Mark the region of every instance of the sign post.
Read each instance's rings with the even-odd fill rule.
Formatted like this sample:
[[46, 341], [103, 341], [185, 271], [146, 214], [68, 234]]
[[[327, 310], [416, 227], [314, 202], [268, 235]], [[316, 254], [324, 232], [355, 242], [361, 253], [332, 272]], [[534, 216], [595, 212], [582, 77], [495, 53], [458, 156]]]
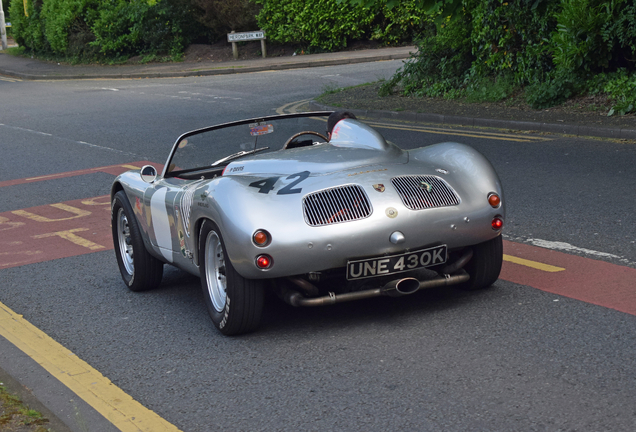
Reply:
[[2, 50], [6, 50], [7, 48], [7, 42], [6, 29], [4, 13], [2, 4], [2, 0], [0, 0], [0, 28], [1, 40]]
[[232, 43], [233, 56], [235, 60], [238, 59], [238, 51], [237, 42], [245, 41], [260, 40], [261, 42], [261, 47], [262, 57], [266, 58], [265, 32], [262, 30], [257, 31], [245, 32], [237, 33], [233, 31], [227, 35], [227, 40]]

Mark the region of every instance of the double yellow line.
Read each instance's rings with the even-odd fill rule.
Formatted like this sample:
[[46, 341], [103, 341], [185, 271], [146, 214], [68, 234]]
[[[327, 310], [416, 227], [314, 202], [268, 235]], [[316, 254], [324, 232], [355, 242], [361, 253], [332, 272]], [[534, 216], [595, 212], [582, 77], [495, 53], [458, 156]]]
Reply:
[[[540, 137], [522, 134], [486, 132], [464, 129], [460, 127], [456, 128], [449, 127], [445, 128], [418, 125], [399, 122], [391, 122], [377, 121], [370, 119], [365, 119], [368, 125], [378, 128], [400, 130], [425, 133], [433, 134], [459, 136], [475, 138], [483, 138], [495, 140], [522, 142], [538, 142], [551, 140], [551, 138]], [[311, 99], [307, 99], [286, 104], [280, 107], [275, 111], [279, 114], [292, 113], [297, 112], [304, 105], [308, 103]], [[316, 117], [317, 120], [326, 121], [326, 119], [321, 117]]]
[[30, 357], [108, 420], [121, 431], [130, 432], [175, 432], [179, 429], [139, 403], [83, 360], [51, 338], [5, 305], [0, 302], [0, 335], [6, 339]]

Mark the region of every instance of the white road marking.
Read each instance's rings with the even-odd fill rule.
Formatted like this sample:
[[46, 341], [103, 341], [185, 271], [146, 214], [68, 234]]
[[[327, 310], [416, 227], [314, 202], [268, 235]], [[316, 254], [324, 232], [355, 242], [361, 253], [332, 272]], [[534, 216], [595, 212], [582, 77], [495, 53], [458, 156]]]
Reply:
[[83, 141], [79, 141], [55, 136], [51, 134], [39, 131], [13, 126], [9, 126], [5, 124], [0, 124], [0, 127], [4, 127], [25, 132], [33, 133], [39, 135], [51, 137], [65, 141], [102, 150], [109, 151], [132, 156], [139, 157], [143, 158], [143, 157], [134, 153], [128, 152], [121, 150], [89, 143]]
[[561, 250], [572, 252], [576, 252], [594, 256], [599, 257], [619, 259], [624, 259], [617, 255], [612, 254], [578, 247], [565, 242], [551, 241], [540, 239], [529, 238], [527, 241], [532, 244], [536, 246], [546, 248], [546, 249]]
[[503, 236], [506, 240], [530, 244], [539, 247], [547, 249], [567, 252], [572, 253], [576, 253], [589, 256], [593, 258], [599, 258], [614, 259], [631, 266], [636, 266], [636, 262], [631, 261], [621, 256], [609, 253], [578, 247], [566, 242], [543, 240], [545, 239], [526, 238], [518, 237], [504, 234]]

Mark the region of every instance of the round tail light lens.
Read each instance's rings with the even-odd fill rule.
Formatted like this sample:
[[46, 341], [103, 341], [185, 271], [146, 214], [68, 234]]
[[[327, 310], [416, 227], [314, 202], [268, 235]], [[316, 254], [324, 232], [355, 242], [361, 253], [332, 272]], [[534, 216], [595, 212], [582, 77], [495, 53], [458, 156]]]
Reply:
[[502, 229], [503, 225], [503, 218], [502, 220], [501, 216], [495, 216], [492, 221], [491, 223], [493, 230], [498, 230]]
[[258, 268], [263, 269], [267, 269], [271, 267], [273, 263], [273, 262], [272, 258], [268, 255], [263, 254], [256, 257], [256, 264]]
[[495, 193], [491, 193], [488, 197], [488, 201], [491, 206], [491, 207], [496, 208], [500, 206], [501, 202], [500, 196]]
[[263, 230], [257, 230], [253, 235], [253, 241], [255, 245], [260, 247], [264, 247], [270, 244], [271, 240], [271, 236], [270, 235], [267, 231]]

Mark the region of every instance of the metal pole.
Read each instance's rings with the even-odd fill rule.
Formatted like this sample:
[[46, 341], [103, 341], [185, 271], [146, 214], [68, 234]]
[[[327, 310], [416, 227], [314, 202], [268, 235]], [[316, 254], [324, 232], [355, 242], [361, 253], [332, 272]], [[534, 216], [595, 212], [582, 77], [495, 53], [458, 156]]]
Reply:
[[[238, 47], [236, 43], [237, 42], [232, 42], [232, 47], [234, 61], [238, 59]], [[231, 33], [235, 33], [234, 29], [233, 31], [232, 29]]]
[[1, 40], [2, 50], [6, 50], [7, 48], [7, 43], [6, 30], [4, 14], [2, 3], [2, 0], [0, 0], [0, 28]]
[[[265, 58], [266, 58], [267, 52], [266, 48], [265, 37], [262, 39], [261, 40], [261, 47], [262, 57]], [[263, 31], [262, 28], [261, 31]]]

